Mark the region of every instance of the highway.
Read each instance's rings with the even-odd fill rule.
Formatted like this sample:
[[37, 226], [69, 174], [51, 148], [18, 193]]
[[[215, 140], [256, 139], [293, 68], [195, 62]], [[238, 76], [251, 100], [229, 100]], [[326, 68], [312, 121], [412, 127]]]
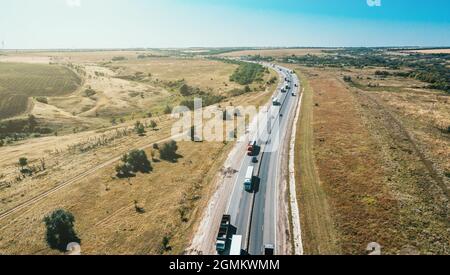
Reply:
[[[236, 229], [235, 234], [243, 236], [242, 249], [251, 255], [264, 255], [264, 245], [269, 244], [274, 245], [276, 255], [277, 245], [277, 235], [278, 189], [283, 182], [282, 171], [287, 168], [283, 166], [284, 157], [283, 153], [289, 146], [289, 130], [292, 125], [299, 96], [299, 83], [297, 77], [291, 74], [289, 69], [275, 66], [282, 80], [287, 78], [290, 82], [282, 81], [277, 90], [277, 96], [280, 106], [270, 106], [270, 108], [260, 120], [260, 126], [265, 125], [267, 130], [260, 134], [250, 133], [253, 137], [258, 136], [257, 143], [261, 148], [257, 163], [252, 163], [252, 157], [245, 156], [240, 167], [229, 202], [226, 214], [231, 215], [231, 223]], [[255, 166], [255, 184], [253, 192], [247, 192], [244, 188], [245, 175], [250, 165]], [[280, 91], [287, 83], [292, 88], [284, 93]], [[269, 63], [264, 66], [274, 66]], [[296, 95], [291, 95], [294, 90]]]

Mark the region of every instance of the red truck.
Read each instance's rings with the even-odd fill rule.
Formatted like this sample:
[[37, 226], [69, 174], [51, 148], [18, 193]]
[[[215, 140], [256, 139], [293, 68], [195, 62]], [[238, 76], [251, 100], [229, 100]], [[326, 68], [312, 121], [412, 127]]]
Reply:
[[257, 144], [256, 140], [254, 141], [253, 141], [248, 144], [247, 151], [247, 155], [250, 156], [254, 156], [255, 153], [257, 148]]

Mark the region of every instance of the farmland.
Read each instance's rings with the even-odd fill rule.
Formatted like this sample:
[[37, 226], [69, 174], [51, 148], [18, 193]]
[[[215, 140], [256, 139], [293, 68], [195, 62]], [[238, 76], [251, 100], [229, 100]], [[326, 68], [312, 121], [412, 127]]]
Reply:
[[81, 85], [81, 79], [73, 72], [70, 69], [60, 66], [37, 64], [5, 63], [0, 63], [0, 92], [1, 96], [0, 107], [0, 119], [10, 117], [26, 111], [29, 97], [46, 96], [59, 96], [68, 94], [75, 91]]

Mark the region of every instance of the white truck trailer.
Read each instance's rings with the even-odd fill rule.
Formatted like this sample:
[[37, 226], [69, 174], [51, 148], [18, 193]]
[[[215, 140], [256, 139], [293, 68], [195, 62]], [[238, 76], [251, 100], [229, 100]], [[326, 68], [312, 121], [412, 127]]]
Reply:
[[253, 187], [253, 180], [254, 170], [254, 166], [249, 166], [247, 170], [247, 172], [245, 178], [244, 186], [246, 191], [251, 192]]
[[235, 235], [232, 237], [231, 250], [230, 248], [230, 253], [229, 255], [233, 256], [237, 256], [241, 255], [242, 247], [242, 236], [240, 235]]

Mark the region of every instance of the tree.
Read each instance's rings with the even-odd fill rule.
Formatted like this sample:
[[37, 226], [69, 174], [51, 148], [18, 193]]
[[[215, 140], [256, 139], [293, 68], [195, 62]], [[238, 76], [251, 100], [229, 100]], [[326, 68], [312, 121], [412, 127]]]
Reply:
[[28, 159], [24, 157], [23, 157], [19, 159], [19, 165], [21, 168], [22, 171], [26, 165], [27, 167], [28, 163]]
[[114, 125], [118, 124], [117, 123], [116, 118], [113, 117], [111, 120], [111, 124]]
[[117, 174], [117, 177], [121, 178], [125, 178], [132, 177], [133, 175], [133, 170], [132, 166], [127, 163], [125, 163], [117, 165], [115, 169]]
[[147, 157], [145, 151], [141, 150], [134, 150], [129, 153], [124, 155], [121, 160], [122, 164], [117, 165], [115, 169], [117, 174], [117, 177], [122, 178], [126, 178], [134, 176], [134, 174], [139, 172], [144, 173], [150, 173], [153, 169], [150, 162]]
[[75, 217], [69, 212], [61, 209], [54, 211], [51, 215], [44, 217], [44, 221], [47, 230], [46, 235], [46, 240], [50, 248], [59, 250], [60, 251], [66, 251], [67, 245], [72, 242], [80, 243], [80, 240], [77, 235], [74, 229]]
[[245, 94], [246, 93], [250, 93], [251, 91], [251, 89], [247, 84], [244, 89]]
[[172, 140], [164, 144], [160, 150], [160, 158], [164, 160], [174, 162], [178, 156], [176, 152], [177, 152], [178, 148], [176, 141]]
[[143, 136], [145, 133], [145, 128], [143, 124], [139, 121], [137, 121], [135, 125], [135, 130], [138, 135]]
[[183, 84], [180, 88], [180, 93], [181, 95], [186, 97], [192, 95], [192, 88], [185, 84]]
[[150, 123], [150, 128], [152, 128], [152, 130], [155, 130], [157, 126], [157, 124], [153, 119]]
[[136, 172], [146, 173], [150, 173], [152, 169], [151, 164], [144, 150], [132, 150], [127, 156], [127, 163], [131, 165], [133, 169], [133, 172], [138, 173]]

